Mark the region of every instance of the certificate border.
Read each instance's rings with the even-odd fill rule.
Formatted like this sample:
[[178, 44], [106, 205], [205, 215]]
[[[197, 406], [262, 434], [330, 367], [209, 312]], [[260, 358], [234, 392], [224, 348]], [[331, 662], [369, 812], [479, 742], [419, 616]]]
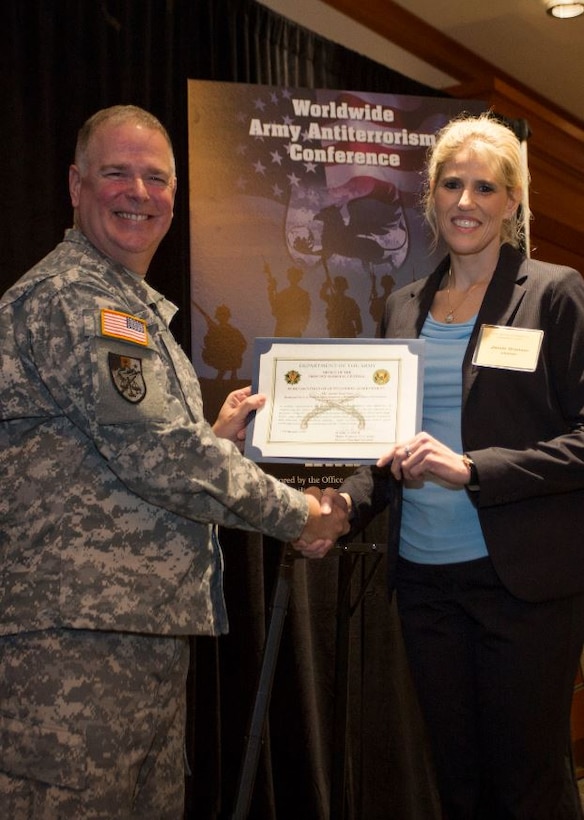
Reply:
[[[412, 365], [415, 369], [415, 395], [409, 395], [410, 402], [415, 408], [415, 413], [405, 437], [413, 435], [421, 429], [423, 390], [423, 377], [425, 344], [423, 339], [393, 339], [315, 338], [264, 337], [259, 337], [254, 340], [253, 359], [252, 392], [259, 392], [262, 357], [271, 350], [274, 345], [291, 348], [288, 355], [302, 359], [311, 357], [300, 352], [298, 348], [346, 346], [358, 348], [370, 347], [378, 349], [378, 356], [387, 356], [387, 347], [403, 348], [414, 361]], [[340, 443], [333, 453], [314, 453], [319, 444], [307, 445], [311, 451], [304, 457], [293, 455], [275, 456], [264, 452], [265, 442], [253, 442], [256, 435], [256, 416], [253, 412], [248, 425], [245, 443], [244, 454], [253, 461], [275, 463], [299, 463], [312, 466], [332, 463], [339, 464], [374, 463], [382, 453], [381, 447], [374, 457], [353, 452], [358, 448], [363, 449], [363, 443], [348, 442], [345, 450], [340, 449], [344, 446]]]

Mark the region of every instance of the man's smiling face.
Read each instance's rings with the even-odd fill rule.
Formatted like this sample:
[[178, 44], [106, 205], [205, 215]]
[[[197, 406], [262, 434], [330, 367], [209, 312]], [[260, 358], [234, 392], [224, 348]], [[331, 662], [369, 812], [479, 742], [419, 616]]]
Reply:
[[118, 124], [104, 123], [91, 136], [83, 161], [71, 166], [69, 176], [69, 187], [75, 214], [75, 224], [101, 252], [139, 275], [145, 276], [153, 256], [171, 224], [176, 187], [176, 181], [172, 151], [162, 133], [136, 122], [130, 121]]

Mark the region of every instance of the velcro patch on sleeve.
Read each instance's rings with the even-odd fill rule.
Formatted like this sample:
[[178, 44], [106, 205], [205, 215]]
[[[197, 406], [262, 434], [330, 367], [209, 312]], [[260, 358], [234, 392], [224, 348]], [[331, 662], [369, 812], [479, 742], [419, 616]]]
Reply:
[[109, 309], [101, 309], [101, 331], [102, 335], [146, 346], [148, 345], [148, 337], [147, 326], [145, 321], [129, 314]]

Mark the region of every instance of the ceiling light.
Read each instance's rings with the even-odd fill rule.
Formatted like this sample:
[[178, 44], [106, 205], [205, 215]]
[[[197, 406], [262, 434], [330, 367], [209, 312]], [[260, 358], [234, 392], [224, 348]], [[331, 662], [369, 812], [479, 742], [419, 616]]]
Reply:
[[571, 2], [571, 0], [543, 0], [547, 13], [557, 18], [564, 18], [562, 19], [572, 18], [584, 14], [584, 2]]

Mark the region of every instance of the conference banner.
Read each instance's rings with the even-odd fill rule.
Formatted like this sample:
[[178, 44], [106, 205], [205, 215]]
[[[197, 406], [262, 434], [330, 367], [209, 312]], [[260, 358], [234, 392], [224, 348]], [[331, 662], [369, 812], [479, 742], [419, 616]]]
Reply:
[[[252, 381], [255, 341], [264, 337], [295, 339], [372, 339], [390, 291], [430, 274], [445, 250], [433, 247], [421, 210], [425, 158], [438, 130], [453, 117], [466, 110], [474, 113], [484, 109], [484, 103], [440, 97], [422, 97], [343, 90], [321, 90], [191, 80], [188, 87], [192, 357], [211, 417], [229, 391]], [[344, 475], [343, 464], [327, 464], [310, 468], [311, 477], [294, 465], [269, 465], [269, 471], [300, 488], [323, 477], [331, 485]]]

